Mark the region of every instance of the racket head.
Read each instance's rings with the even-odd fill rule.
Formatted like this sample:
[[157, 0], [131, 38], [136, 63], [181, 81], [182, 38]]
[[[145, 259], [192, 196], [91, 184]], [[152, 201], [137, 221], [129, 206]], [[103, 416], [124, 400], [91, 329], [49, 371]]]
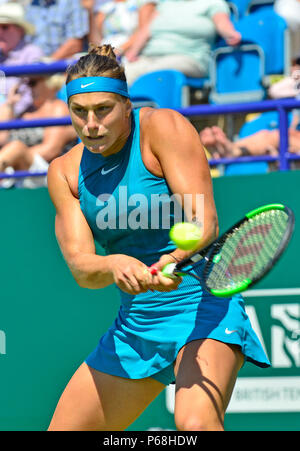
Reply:
[[252, 286], [260, 280], [271, 270], [286, 248], [291, 238], [294, 228], [295, 218], [291, 209], [281, 204], [270, 204], [251, 211], [241, 220], [228, 230], [208, 248], [204, 260], [195, 263], [188, 269], [184, 268], [180, 269], [200, 280], [204, 288], [215, 296], [220, 297], [228, 297], [244, 291]]

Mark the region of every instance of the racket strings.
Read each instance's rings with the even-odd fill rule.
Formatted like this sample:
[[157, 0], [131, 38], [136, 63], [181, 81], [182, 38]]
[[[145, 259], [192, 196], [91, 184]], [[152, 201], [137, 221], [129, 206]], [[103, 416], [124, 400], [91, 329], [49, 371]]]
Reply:
[[208, 288], [221, 290], [233, 287], [240, 284], [246, 279], [255, 280], [265, 270], [275, 257], [281, 244], [287, 229], [289, 217], [287, 213], [283, 210], [271, 210], [259, 214], [244, 222], [225, 237], [223, 242], [219, 248], [214, 249], [211, 263], [206, 265], [204, 276]]

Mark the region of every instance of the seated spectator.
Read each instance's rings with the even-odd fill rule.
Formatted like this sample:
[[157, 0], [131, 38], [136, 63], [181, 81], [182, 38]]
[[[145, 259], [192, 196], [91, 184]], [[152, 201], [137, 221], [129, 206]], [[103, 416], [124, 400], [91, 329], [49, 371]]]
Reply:
[[[215, 159], [224, 158], [234, 158], [246, 156], [253, 156], [270, 155], [277, 156], [280, 142], [280, 137], [279, 130], [261, 130], [253, 134], [233, 142], [229, 140], [223, 130], [216, 126], [214, 127], [207, 127], [200, 132], [199, 135], [202, 143], [209, 153], [209, 158]], [[300, 131], [291, 127], [289, 130], [289, 147], [288, 151], [292, 153], [300, 154]]]
[[[115, 52], [131, 61], [135, 59], [139, 51], [140, 47], [136, 45], [140, 30], [149, 24], [155, 11], [155, 5], [157, 0], [81, 0], [81, 5], [89, 11], [90, 25], [89, 42], [99, 45], [99, 43], [104, 44], [111, 44], [114, 48]], [[142, 45], [145, 43], [142, 40]]]
[[[46, 171], [50, 162], [69, 148], [76, 143], [76, 134], [72, 126], [60, 126], [28, 128], [11, 130], [9, 140], [10, 142], [3, 146], [0, 152], [0, 172], [16, 170], [28, 170], [32, 172], [41, 172]], [[49, 77], [43, 76], [34, 76], [29, 79], [29, 84], [32, 89], [35, 110], [24, 114], [23, 119], [59, 118], [69, 116], [68, 107], [66, 103], [56, 97], [57, 92], [65, 81], [64, 75], [54, 75]], [[24, 181], [24, 186], [29, 187], [42, 186], [46, 184], [45, 177], [41, 178], [33, 177]]]
[[78, 53], [82, 52], [84, 48], [84, 37], [88, 34], [89, 28], [87, 11], [81, 7], [80, 0], [32, 0], [28, 5], [26, 9], [27, 20], [31, 22], [36, 28], [36, 34], [31, 41], [40, 47], [48, 58], [54, 60], [61, 60], [69, 58]]
[[[0, 4], [0, 65], [11, 66], [23, 64], [28, 64], [40, 60], [43, 54], [40, 48], [32, 44], [25, 43], [25, 36], [34, 35], [34, 28], [30, 23], [25, 20], [25, 13], [23, 7], [17, 3]], [[17, 77], [6, 77], [5, 83], [1, 83], [1, 87], [5, 84], [5, 90], [1, 92], [1, 99], [0, 120], [5, 120], [10, 116], [11, 112], [7, 111], [5, 102], [8, 94], [14, 87], [18, 89], [18, 101], [13, 104], [13, 116], [17, 117], [21, 115], [31, 107], [32, 101], [31, 90], [24, 81]]]
[[296, 57], [291, 68], [291, 75], [287, 76], [276, 82], [271, 85], [268, 92], [269, 96], [274, 99], [285, 98], [289, 98], [298, 97], [300, 93], [300, 56]]
[[137, 60], [125, 65], [127, 81], [130, 86], [137, 78], [146, 73], [158, 70], [173, 69], [181, 72], [190, 77], [207, 77], [211, 50], [218, 34], [224, 38], [228, 45], [237, 45], [241, 40], [241, 34], [235, 30], [233, 23], [230, 21], [228, 4], [223, 0], [165, 0], [157, 4], [157, 13], [148, 27], [144, 27], [144, 45]]
[[[269, 96], [274, 99], [285, 98], [294, 98], [300, 101], [300, 55], [294, 61], [294, 63], [291, 69], [291, 75], [283, 78], [279, 81], [271, 85], [269, 89]], [[299, 126], [300, 122], [300, 108], [292, 110], [293, 115], [292, 120], [290, 127], [291, 130], [300, 128]]]

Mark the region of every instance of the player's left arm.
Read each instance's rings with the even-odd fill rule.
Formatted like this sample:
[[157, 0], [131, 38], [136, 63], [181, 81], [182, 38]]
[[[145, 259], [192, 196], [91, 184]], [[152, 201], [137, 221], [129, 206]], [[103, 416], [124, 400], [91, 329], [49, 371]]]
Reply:
[[[217, 214], [214, 200], [212, 182], [209, 167], [203, 146], [202, 145], [198, 133], [193, 125], [185, 118], [180, 114], [175, 111], [164, 109], [154, 111], [150, 118], [151, 126], [150, 146], [153, 154], [159, 162], [163, 174], [172, 192], [178, 194], [183, 203], [183, 207], [188, 221], [192, 221], [200, 224], [203, 228], [203, 236], [200, 248], [204, 247], [214, 240], [217, 236], [219, 232]], [[177, 249], [173, 253], [177, 258], [181, 259], [192, 253]], [[197, 204], [197, 195], [199, 200], [203, 194], [203, 211], [201, 211], [201, 202]], [[190, 195], [186, 196], [187, 202], [184, 202], [184, 194]], [[190, 204], [189, 199], [193, 202]]]

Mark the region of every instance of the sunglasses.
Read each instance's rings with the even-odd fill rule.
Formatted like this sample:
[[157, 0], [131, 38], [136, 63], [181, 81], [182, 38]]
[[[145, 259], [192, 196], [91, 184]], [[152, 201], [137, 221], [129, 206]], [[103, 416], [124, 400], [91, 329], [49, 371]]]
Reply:
[[37, 78], [39, 79], [30, 79], [28, 82], [28, 86], [31, 87], [31, 88], [36, 86], [39, 82], [43, 80], [42, 78]]
[[0, 29], [3, 29], [1, 30], [6, 31], [13, 27], [15, 27], [15, 25], [11, 24], [0, 24]]

